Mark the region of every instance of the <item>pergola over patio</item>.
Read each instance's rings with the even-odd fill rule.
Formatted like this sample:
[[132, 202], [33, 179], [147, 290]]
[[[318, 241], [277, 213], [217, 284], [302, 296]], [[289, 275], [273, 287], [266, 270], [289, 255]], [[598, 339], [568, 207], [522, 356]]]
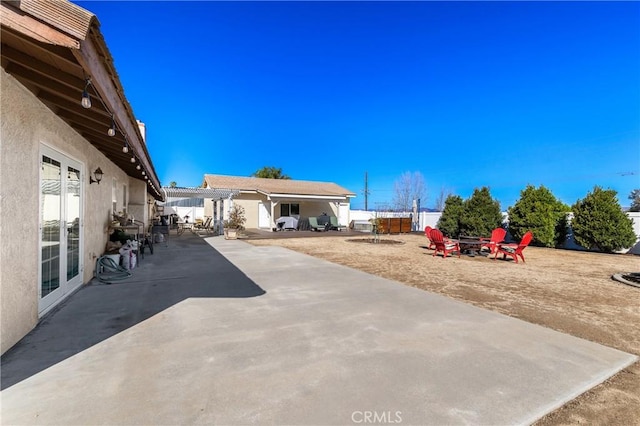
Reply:
[[166, 201], [170, 198], [188, 198], [211, 199], [213, 203], [213, 226], [221, 232], [222, 232], [221, 220], [224, 216], [223, 207], [224, 204], [218, 201], [227, 200], [231, 200], [241, 192], [239, 190], [220, 188], [185, 187], [184, 187], [162, 187]]
[[162, 187], [164, 194], [165, 192], [165, 197], [180, 198], [204, 198], [216, 200], [231, 199], [239, 193], [239, 190], [225, 189], [204, 188], [198, 187], [199, 188], [179, 187]]

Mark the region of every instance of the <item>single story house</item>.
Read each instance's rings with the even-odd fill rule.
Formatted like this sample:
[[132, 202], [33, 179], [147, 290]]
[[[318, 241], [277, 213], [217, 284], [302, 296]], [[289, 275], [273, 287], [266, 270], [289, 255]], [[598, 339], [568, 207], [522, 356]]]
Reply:
[[330, 216], [336, 216], [340, 225], [345, 226], [349, 224], [350, 199], [356, 197], [354, 193], [334, 183], [311, 181], [233, 176], [206, 174], [204, 177], [203, 188], [216, 189], [228, 197], [211, 198], [204, 200], [205, 216], [212, 216], [214, 220], [226, 219], [229, 208], [234, 202], [245, 208], [246, 220], [245, 228], [255, 228], [272, 230], [276, 228], [276, 219], [285, 216], [292, 216], [300, 218], [306, 218], [320, 215], [324, 213]]
[[0, 2], [1, 43], [0, 98], [1, 141], [0, 146], [0, 277], [1, 312], [0, 349], [3, 354], [37, 325], [43, 316], [93, 277], [96, 260], [105, 250], [113, 213], [125, 210], [137, 220], [148, 223], [155, 201], [163, 201], [163, 193], [146, 146], [144, 125], [136, 119], [128, 102], [96, 17], [88, 11], [66, 0], [24, 0]]

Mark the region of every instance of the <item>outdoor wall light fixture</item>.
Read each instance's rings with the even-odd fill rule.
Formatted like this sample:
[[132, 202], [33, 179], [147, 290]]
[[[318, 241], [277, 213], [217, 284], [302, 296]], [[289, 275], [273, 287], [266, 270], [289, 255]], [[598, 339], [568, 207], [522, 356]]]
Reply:
[[101, 169], [98, 167], [94, 172], [92, 177], [90, 174], [90, 184], [96, 183], [99, 184], [103, 177], [103, 173]]
[[83, 90], [81, 102], [82, 107], [87, 108], [85, 109], [91, 108], [91, 99], [89, 94], [88, 93], [87, 89], [91, 83], [91, 79], [87, 77], [84, 90]]
[[112, 118], [111, 126], [108, 130], [107, 134], [111, 137], [115, 136], [116, 132], [116, 126], [115, 121], [113, 115]]

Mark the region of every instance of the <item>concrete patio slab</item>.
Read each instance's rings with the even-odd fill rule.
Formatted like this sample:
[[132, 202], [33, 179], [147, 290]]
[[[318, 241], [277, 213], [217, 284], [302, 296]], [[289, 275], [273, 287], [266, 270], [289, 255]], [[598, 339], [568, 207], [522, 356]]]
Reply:
[[[21, 378], [2, 391], [2, 424], [508, 424], [528, 424], [633, 363], [636, 356], [325, 261], [276, 247], [257, 247], [212, 236], [206, 242], [183, 239], [181, 250], [199, 259], [170, 277], [169, 259], [155, 254], [156, 270], [143, 269], [135, 282], [109, 286], [90, 286], [73, 297], [103, 289], [93, 308], [103, 306], [106, 297], [128, 297], [133, 307], [150, 303], [162, 293], [189, 285], [198, 287], [163, 301], [137, 321], [60, 360]], [[4, 358], [2, 368], [16, 369], [27, 348]], [[136, 293], [134, 289], [156, 284], [162, 288]], [[44, 336], [56, 318], [33, 334]], [[76, 309], [70, 302], [55, 315]], [[14, 376], [3, 371], [3, 380]]]

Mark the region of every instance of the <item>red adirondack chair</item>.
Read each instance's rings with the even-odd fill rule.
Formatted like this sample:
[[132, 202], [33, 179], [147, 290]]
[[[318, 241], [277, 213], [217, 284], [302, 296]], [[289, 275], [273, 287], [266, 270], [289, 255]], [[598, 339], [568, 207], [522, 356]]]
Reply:
[[484, 248], [488, 248], [491, 255], [496, 251], [497, 245], [503, 241], [506, 235], [506, 230], [502, 228], [497, 228], [493, 230], [490, 238], [479, 238], [483, 243], [480, 248], [481, 251], [483, 247]]
[[430, 234], [433, 229], [433, 228], [427, 225], [425, 228], [425, 235], [429, 240], [429, 244], [428, 249], [435, 249], [435, 245], [432, 240]]
[[437, 229], [432, 229], [430, 233], [430, 240], [435, 244], [435, 250], [433, 254], [434, 258], [438, 252], [443, 252], [443, 258], [447, 258], [447, 254], [457, 252], [460, 258], [460, 249], [458, 241], [445, 239], [441, 231]]
[[494, 261], [498, 256], [501, 252], [503, 255], [503, 259], [506, 259], [506, 256], [512, 256], [517, 264], [519, 255], [523, 262], [525, 261], [522, 251], [528, 246], [531, 241], [533, 236], [531, 231], [527, 231], [522, 238], [519, 244], [498, 244], [496, 250]]

